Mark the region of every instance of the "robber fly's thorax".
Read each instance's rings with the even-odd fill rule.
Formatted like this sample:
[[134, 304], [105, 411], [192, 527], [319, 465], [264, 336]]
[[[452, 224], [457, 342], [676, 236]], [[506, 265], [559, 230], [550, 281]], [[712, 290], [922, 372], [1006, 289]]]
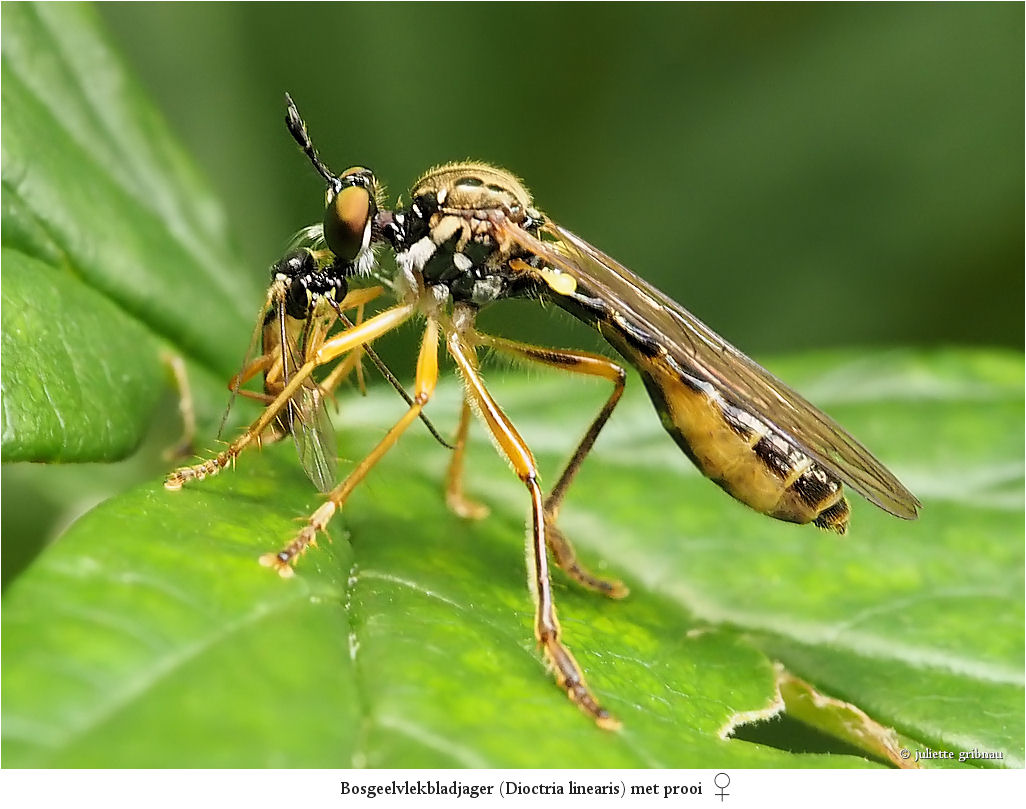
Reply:
[[414, 198], [433, 197], [440, 211], [453, 214], [479, 214], [480, 219], [490, 210], [502, 210], [520, 224], [532, 205], [530, 194], [520, 181], [511, 173], [480, 162], [452, 163], [431, 169], [414, 184], [411, 194]]
[[455, 301], [464, 301], [479, 305], [521, 294], [532, 285], [531, 280], [510, 269], [509, 262], [524, 252], [507, 237], [504, 226], [511, 224], [527, 230], [534, 230], [544, 219], [533, 207], [529, 192], [516, 177], [509, 173], [482, 163], [468, 162], [448, 164], [431, 170], [413, 186], [410, 204], [398, 208], [384, 230], [397, 252], [397, 260], [409, 284], [419, 278], [428, 287], [444, 286]]

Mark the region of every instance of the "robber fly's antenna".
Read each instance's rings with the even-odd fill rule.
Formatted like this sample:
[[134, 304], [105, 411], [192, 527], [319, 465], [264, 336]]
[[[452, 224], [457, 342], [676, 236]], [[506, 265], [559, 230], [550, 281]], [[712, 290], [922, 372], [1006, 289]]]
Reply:
[[341, 181], [320, 159], [309, 135], [305, 123], [301, 117], [295, 104], [289, 93], [285, 92], [285, 97], [287, 105], [286, 118], [286, 124], [291, 134], [318, 172], [326, 181], [330, 188], [337, 192], [341, 187]]

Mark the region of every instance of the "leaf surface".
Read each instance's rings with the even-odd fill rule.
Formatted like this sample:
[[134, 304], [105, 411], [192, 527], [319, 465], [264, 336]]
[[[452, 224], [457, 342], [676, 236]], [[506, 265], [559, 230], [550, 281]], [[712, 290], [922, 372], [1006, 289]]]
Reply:
[[[660, 428], [641, 387], [633, 384], [574, 486], [560, 521], [588, 564], [624, 577], [633, 593], [618, 603], [581, 591], [556, 572], [556, 598], [566, 639], [600, 698], [625, 724], [620, 733], [601, 732], [567, 702], [546, 673], [532, 637], [532, 604], [524, 585], [522, 541], [527, 496], [482, 435], [472, 434], [467, 489], [493, 508], [489, 520], [467, 523], [446, 512], [440, 494], [447, 454], [417, 425], [376, 469], [329, 528], [334, 541], [310, 552], [287, 581], [256, 564], [257, 555], [281, 546], [319, 501], [287, 441], [242, 458], [236, 471], [169, 494], [155, 481], [110, 501], [83, 518], [8, 590], [3, 615], [5, 764], [20, 766], [244, 766], [751, 767], [866, 766], [856, 755], [798, 753], [720, 736], [740, 713], [765, 711], [775, 702], [775, 660], [829, 696], [849, 702], [917, 748], [999, 750], [1005, 759], [972, 764], [1018, 766], [1022, 763], [1022, 473], [1016, 457], [1022, 436], [1021, 364], [1016, 357], [958, 352], [924, 355], [901, 352], [864, 358], [833, 355], [773, 364], [879, 453], [925, 502], [921, 520], [903, 523], [856, 499], [852, 531], [846, 538], [775, 522], [737, 505], [696, 473]], [[494, 391], [537, 453], [549, 481], [603, 397], [600, 388], [559, 377], [489, 376]], [[340, 427], [343, 470], [362, 456], [403, 408], [391, 390], [343, 397]], [[430, 410], [442, 426], [458, 406], [458, 388], [444, 384]]]
[[192, 369], [226, 375], [237, 367], [239, 348], [258, 299], [258, 275], [240, 269], [230, 249], [220, 209], [168, 132], [160, 116], [125, 73], [97, 30], [93, 10], [83, 5], [18, 4], [5, 9], [2, 46], [4, 136], [2, 141], [4, 309], [2, 339], [3, 461], [95, 461], [122, 458], [141, 441], [167, 378], [160, 364], [163, 351], [170, 350], [190, 360]]

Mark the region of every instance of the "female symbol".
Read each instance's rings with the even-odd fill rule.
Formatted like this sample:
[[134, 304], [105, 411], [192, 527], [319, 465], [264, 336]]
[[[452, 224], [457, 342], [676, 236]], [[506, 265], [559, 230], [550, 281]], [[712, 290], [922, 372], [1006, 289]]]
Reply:
[[730, 794], [725, 791], [726, 787], [730, 785], [730, 778], [728, 774], [724, 772], [719, 772], [714, 777], [714, 785], [718, 787], [719, 791], [716, 795], [720, 797], [722, 802], [726, 796]]

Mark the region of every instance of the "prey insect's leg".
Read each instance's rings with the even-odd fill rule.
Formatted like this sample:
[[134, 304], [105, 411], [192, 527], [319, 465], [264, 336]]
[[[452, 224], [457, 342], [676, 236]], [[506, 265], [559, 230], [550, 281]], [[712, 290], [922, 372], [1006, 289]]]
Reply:
[[[339, 304], [337, 310], [339, 316], [346, 328], [362, 324], [363, 320], [364, 307], [382, 294], [384, 290], [379, 286], [361, 289], [351, 290]], [[330, 394], [355, 368], [361, 393], [366, 394], [362, 365], [362, 356], [367, 351], [374, 351], [367, 346], [357, 346], [319, 385], [326, 394]], [[355, 324], [348, 320], [343, 314], [346, 309], [357, 308], [357, 314]]]
[[267, 371], [269, 375], [274, 373], [275, 367], [279, 377], [281, 372], [281, 361], [272, 354], [264, 354], [251, 362], [229, 381], [228, 388], [232, 393], [267, 404], [274, 402], [275, 396], [269, 394], [244, 389], [240, 387], [258, 373]]
[[544, 507], [548, 543], [556, 562], [566, 573], [583, 586], [613, 598], [624, 598], [630, 590], [620, 581], [599, 576], [589, 571], [578, 562], [574, 549], [555, 523], [563, 500], [581, 465], [621, 397], [625, 387], [626, 375], [622, 368], [603, 356], [591, 353], [538, 347], [506, 339], [476, 333], [471, 337], [479, 344], [515, 357], [573, 373], [603, 378], [612, 382], [614, 386], [612, 393], [588, 429], [549, 495], [545, 498]]
[[533, 593], [536, 599], [535, 633], [547, 660], [554, 670], [558, 685], [565, 690], [569, 698], [596, 721], [599, 726], [608, 729], [617, 729], [620, 723], [601, 707], [586, 683], [582, 670], [560, 639], [561, 632], [552, 595], [547, 556], [546, 525], [542, 492], [538, 480], [537, 468], [533, 455], [513, 425], [491, 397], [477, 372], [473, 348], [465, 343], [459, 332], [446, 330], [447, 347], [462, 374], [467, 397], [473, 402], [480, 416], [494, 436], [496, 443], [528, 490], [531, 498], [532, 521], [528, 542], [528, 557]]
[[359, 347], [348, 354], [319, 384], [319, 386], [325, 395], [331, 395], [336, 387], [352, 373], [355, 367], [359, 367], [359, 363], [363, 352], [362, 348]]
[[196, 428], [194, 404], [185, 365], [181, 356], [175, 354], [167, 353], [161, 356], [170, 369], [179, 398], [178, 406], [182, 421], [182, 434], [178, 441], [164, 452], [165, 460], [178, 459], [191, 454], [195, 438]]
[[346, 330], [325, 341], [312, 357], [296, 370], [274, 401], [270, 403], [258, 419], [246, 429], [243, 434], [217, 455], [201, 463], [177, 469], [168, 475], [165, 481], [165, 489], [178, 490], [188, 481], [216, 474], [232, 462], [246, 447], [258, 442], [265, 429], [275, 420], [316, 368], [396, 328], [412, 316], [416, 309], [416, 304], [406, 303], [384, 310], [362, 324]]
[[485, 505], [467, 498], [463, 489], [463, 470], [466, 440], [472, 412], [469, 401], [464, 396], [455, 442], [455, 446], [446, 477], [446, 501], [448, 508], [458, 516], [467, 519], [482, 519], [488, 516], [489, 510]]
[[330, 519], [344, 504], [350, 494], [374, 466], [395, 443], [408, 426], [415, 421], [435, 390], [438, 374], [438, 324], [430, 317], [424, 334], [418, 359], [413, 401], [405, 415], [395, 424], [378, 444], [353, 470], [346, 479], [327, 495], [327, 500], [312, 515], [294, 539], [279, 552], [266, 554], [260, 557], [261, 564], [276, 568], [283, 577], [292, 575], [294, 562], [309, 547], [316, 544], [316, 536], [319, 531], [324, 531]]
[[[230, 380], [229, 389], [234, 393], [266, 403], [274, 402], [275, 395], [244, 390], [242, 386], [258, 373], [264, 372], [267, 382], [280, 388], [287, 380], [285, 376], [285, 355], [280, 349], [256, 358]], [[351, 328], [354, 324], [345, 319], [341, 313], [347, 308], [355, 307], [362, 312], [364, 305], [380, 296], [384, 290], [381, 286], [349, 291], [336, 310], [343, 317], [345, 328]], [[348, 376], [365, 346], [358, 346], [338, 365], [331, 372], [318, 386], [325, 394], [330, 394], [337, 385]], [[310, 339], [315, 351], [323, 345], [329, 324], [322, 323]]]
[[[266, 371], [275, 364], [275, 356], [272, 354], [264, 354], [254, 360], [247, 365], [237, 374], [230, 379], [228, 385], [229, 390], [234, 392], [245, 393], [240, 387], [247, 382], [258, 373]], [[280, 359], [277, 364], [280, 366]]]

